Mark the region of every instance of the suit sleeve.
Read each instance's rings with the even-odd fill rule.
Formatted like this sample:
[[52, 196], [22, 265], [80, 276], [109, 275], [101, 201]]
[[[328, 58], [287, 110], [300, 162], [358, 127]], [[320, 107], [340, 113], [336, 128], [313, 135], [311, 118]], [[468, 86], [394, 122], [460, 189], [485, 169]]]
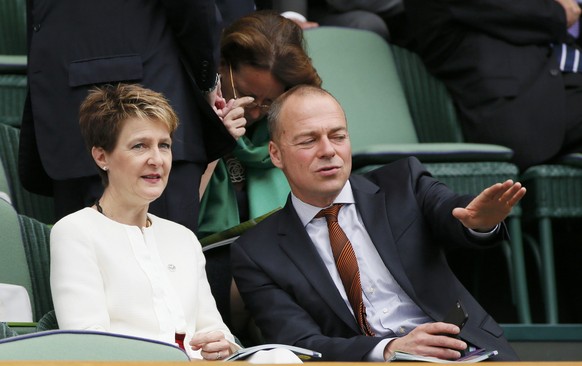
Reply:
[[[482, 248], [495, 245], [506, 236], [505, 227], [497, 233], [486, 238], [480, 238], [470, 233], [452, 214], [453, 209], [457, 207], [466, 207], [474, 197], [473, 195], [460, 195], [451, 190], [448, 186], [434, 178], [420, 162], [417, 158], [410, 157], [394, 164], [406, 165], [407, 174], [398, 179], [395, 178], [395, 174], [383, 169], [378, 169], [367, 174], [367, 178], [390, 193], [389, 215], [393, 226], [397, 226], [398, 218], [407, 216], [402, 213], [402, 209], [410, 205], [410, 200], [413, 195], [426, 225], [428, 225], [432, 237], [431, 241], [438, 243], [447, 248], [462, 247]], [[403, 179], [409, 180], [407, 183]]]
[[185, 0], [162, 0], [168, 20], [181, 50], [183, 62], [195, 80], [200, 90], [205, 90], [214, 86], [218, 69], [219, 59], [220, 17], [214, 1], [206, 0], [189, 1]]
[[494, 0], [447, 0], [448, 8], [453, 21], [462, 25], [469, 29], [475, 29], [479, 31], [517, 45], [547, 44], [554, 42], [564, 42], [568, 36], [565, 12], [561, 5], [554, 0], [516, 0], [512, 1]]

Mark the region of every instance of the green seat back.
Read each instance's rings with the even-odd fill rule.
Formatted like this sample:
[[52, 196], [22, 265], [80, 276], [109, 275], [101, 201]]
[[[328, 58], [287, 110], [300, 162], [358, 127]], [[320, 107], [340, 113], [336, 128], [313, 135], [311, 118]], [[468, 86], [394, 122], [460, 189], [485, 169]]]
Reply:
[[2, 0], [0, 3], [0, 54], [15, 55], [26, 55], [26, 0]]
[[19, 222], [28, 266], [31, 279], [34, 298], [32, 298], [34, 311], [33, 315], [35, 320], [38, 320], [53, 309], [52, 297], [50, 287], [50, 227], [39, 221], [23, 215], [18, 215]]
[[101, 332], [85, 331], [68, 331], [57, 330], [29, 334], [5, 339], [0, 341], [0, 360], [51, 360], [74, 361], [181, 361], [185, 362], [189, 361], [187, 354], [179, 348], [169, 344], [146, 339]]
[[31, 300], [34, 314], [34, 294], [25, 251], [20, 229], [18, 215], [13, 207], [7, 202], [0, 199], [0, 282], [8, 284], [23, 286], [27, 291]]
[[323, 82], [322, 87], [336, 97], [346, 112], [353, 153], [357, 154], [360, 150], [369, 148], [374, 145], [408, 143], [418, 143], [415, 130], [393, 59], [391, 49], [384, 39], [372, 32], [347, 28], [319, 27], [305, 31], [308, 53]]
[[0, 124], [5, 124], [16, 127], [20, 127], [26, 96], [27, 83], [25, 75], [0, 75]]
[[444, 83], [437, 79], [429, 73], [420, 57], [415, 53], [395, 45], [391, 45], [394, 58], [403, 87], [418, 137], [421, 142], [463, 142], [464, 140], [454, 105]]
[[22, 187], [19, 176], [18, 167], [19, 129], [4, 124], [0, 124], [0, 160], [3, 162], [11, 189], [10, 194], [13, 204], [19, 214], [25, 215], [31, 217], [48, 224], [52, 224], [55, 222], [54, 217], [54, 206], [52, 197], [48, 197], [35, 194], [28, 191]]
[[7, 174], [4, 168], [4, 165], [0, 159], [0, 192], [1, 192], [5, 193], [10, 199], [10, 196], [11, 192]]

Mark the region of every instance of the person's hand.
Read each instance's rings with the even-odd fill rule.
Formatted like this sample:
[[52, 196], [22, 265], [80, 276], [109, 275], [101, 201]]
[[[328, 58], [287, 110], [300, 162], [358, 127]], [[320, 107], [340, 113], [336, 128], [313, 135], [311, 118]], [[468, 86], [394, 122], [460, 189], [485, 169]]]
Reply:
[[384, 356], [385, 360], [389, 360], [396, 350], [423, 356], [435, 357], [446, 360], [451, 360], [458, 359], [461, 355], [460, 351], [467, 349], [467, 344], [461, 340], [447, 335], [458, 335], [461, 331], [456, 325], [440, 322], [428, 323], [420, 325], [405, 336], [393, 340], [384, 348]]
[[247, 121], [245, 117], [245, 106], [253, 102], [254, 98], [246, 96], [247, 97], [241, 97], [235, 100], [233, 99], [229, 101], [223, 111], [225, 115], [221, 118], [223, 123], [233, 138], [237, 140], [246, 133], [246, 129]]
[[226, 103], [226, 102], [222, 95], [221, 86], [221, 81], [220, 77], [218, 77], [217, 84], [213, 90], [206, 94], [205, 93], [205, 97], [207, 101], [217, 113], [218, 115], [218, 111], [223, 108]]
[[221, 98], [218, 98], [213, 106], [213, 108], [215, 112], [220, 119], [222, 121], [231, 108], [234, 100], [231, 100], [229, 104], [226, 101], [223, 97], [219, 97]]
[[290, 19], [292, 20], [301, 27], [302, 30], [305, 30], [313, 28], [319, 27], [319, 25], [317, 22], [309, 21], [303, 21], [296, 19]]
[[487, 188], [483, 191], [464, 208], [455, 208], [452, 212], [453, 216], [459, 220], [466, 227], [478, 231], [486, 232], [491, 230], [498, 224], [505, 219], [510, 212], [512, 208], [526, 194], [526, 190], [519, 182], [515, 182], [508, 180], [503, 183], [497, 183]]
[[195, 334], [189, 343], [193, 350], [201, 350], [201, 356], [206, 360], [212, 361], [213, 360], [221, 360], [231, 355], [232, 352], [230, 342], [225, 337], [223, 333], [219, 331], [214, 331]]
[[574, 24], [578, 21], [580, 17], [581, 11], [580, 5], [578, 4], [576, 0], [555, 0], [563, 7], [566, 14], [567, 28], [571, 27]]

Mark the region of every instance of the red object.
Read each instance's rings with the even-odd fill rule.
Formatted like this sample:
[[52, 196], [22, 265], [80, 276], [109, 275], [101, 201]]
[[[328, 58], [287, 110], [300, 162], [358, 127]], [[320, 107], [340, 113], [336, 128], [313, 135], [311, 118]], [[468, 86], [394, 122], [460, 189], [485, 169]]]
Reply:
[[183, 350], [185, 350], [184, 344], [185, 334], [183, 334], [175, 333], [175, 341], [179, 347]]

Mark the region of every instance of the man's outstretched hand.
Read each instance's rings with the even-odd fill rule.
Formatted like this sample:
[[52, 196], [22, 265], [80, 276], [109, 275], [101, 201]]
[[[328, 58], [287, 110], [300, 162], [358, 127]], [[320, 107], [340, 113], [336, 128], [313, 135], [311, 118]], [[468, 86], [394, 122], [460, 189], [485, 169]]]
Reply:
[[519, 182], [515, 182], [508, 180], [503, 183], [497, 183], [485, 189], [464, 208], [455, 208], [452, 212], [453, 216], [459, 220], [466, 227], [478, 231], [487, 232], [491, 230], [508, 216], [513, 206], [518, 203], [525, 194], [526, 190]]

